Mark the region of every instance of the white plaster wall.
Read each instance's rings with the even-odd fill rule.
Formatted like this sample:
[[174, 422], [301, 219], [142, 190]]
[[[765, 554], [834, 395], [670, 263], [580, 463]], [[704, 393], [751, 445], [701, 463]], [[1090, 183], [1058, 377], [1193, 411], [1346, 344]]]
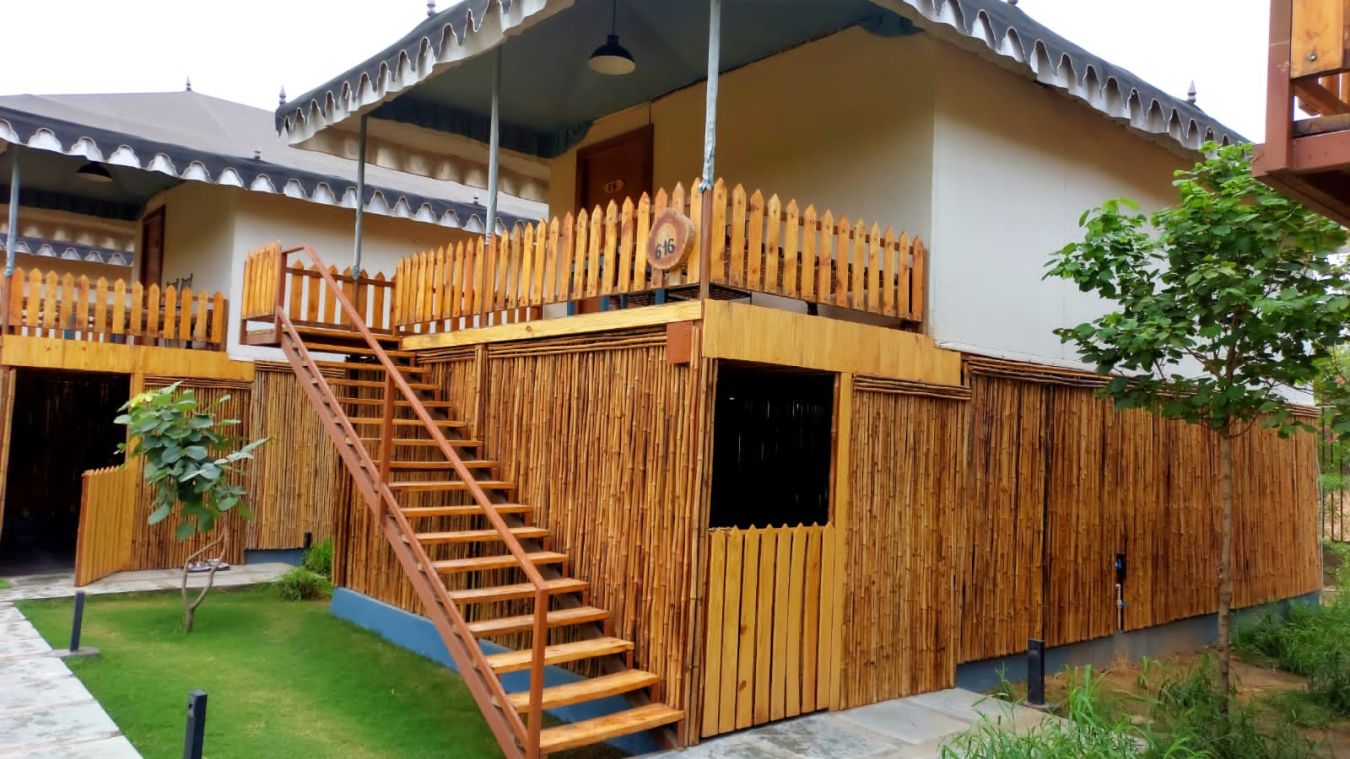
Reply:
[[[884, 39], [855, 27], [724, 74], [719, 84], [717, 174], [733, 186], [738, 183], [805, 204], [902, 229], [928, 237], [930, 215], [934, 96], [931, 69], [938, 42], [924, 35]], [[654, 126], [654, 186], [669, 189], [678, 181], [687, 185], [701, 173], [705, 88], [699, 84], [597, 121], [580, 146], [585, 146], [650, 123]], [[550, 163], [550, 213], [560, 215], [575, 208], [575, 153], [573, 149]]]
[[[227, 189], [234, 195], [229, 221], [232, 229], [232, 264], [229, 275], [231, 313], [229, 353], [234, 358], [283, 360], [278, 350], [239, 345], [238, 329], [242, 288], [243, 263], [248, 253], [271, 242], [280, 241], [286, 247], [302, 244], [312, 244], [324, 261], [341, 269], [351, 265], [353, 256], [354, 210], [317, 204], [287, 197]], [[410, 220], [365, 214], [363, 235], [363, 268], [372, 275], [379, 272], [391, 277], [399, 258], [473, 236], [465, 231]]]
[[[189, 276], [193, 276], [192, 291], [226, 292], [228, 298], [233, 260], [233, 233], [232, 216], [238, 194], [230, 189], [196, 182], [185, 182], [163, 193], [150, 203], [145, 213], [150, 213], [158, 206], [165, 207], [165, 237], [163, 266], [160, 284]], [[141, 263], [141, 253], [137, 254], [137, 263]]]
[[1172, 171], [1190, 162], [1110, 121], [1089, 108], [954, 47], [942, 46], [933, 60], [937, 86], [933, 176], [933, 220], [929, 280], [928, 332], [942, 342], [979, 352], [1043, 362], [1080, 365], [1071, 346], [1063, 346], [1051, 330], [1089, 320], [1102, 312], [1103, 304], [1062, 280], [1042, 280], [1051, 253], [1082, 236], [1077, 222], [1084, 211], [1112, 197], [1131, 197], [1146, 211], [1173, 201]]

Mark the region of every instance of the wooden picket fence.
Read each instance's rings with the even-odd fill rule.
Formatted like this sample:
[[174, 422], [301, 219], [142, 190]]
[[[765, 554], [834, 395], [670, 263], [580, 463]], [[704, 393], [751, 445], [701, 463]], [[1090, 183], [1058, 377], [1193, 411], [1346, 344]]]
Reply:
[[132, 568], [133, 523], [139, 495], [139, 472], [135, 467], [117, 466], [83, 472], [82, 490], [75, 564], [75, 586], [83, 586], [116, 572]]
[[100, 277], [91, 282], [88, 277], [16, 268], [9, 285], [12, 289], [4, 327], [6, 334], [88, 341], [219, 350], [225, 350], [228, 302], [222, 293], [195, 292], [190, 288], [148, 286]]
[[[703, 195], [677, 184], [673, 190], [592, 209], [514, 228], [490, 246], [478, 239], [404, 257], [394, 274], [393, 326], [405, 332], [432, 332], [541, 318], [543, 305], [684, 288], [699, 283], [701, 235], [695, 232], [696, 248], [685, 264], [664, 272], [648, 266], [645, 252], [653, 218], [667, 208], [675, 208], [701, 224]], [[925, 248], [919, 238], [839, 216], [772, 195], [766, 200], [759, 189], [749, 194], [740, 184], [730, 190], [718, 179], [711, 192], [712, 234], [709, 283], [737, 293], [766, 293], [822, 305], [892, 317], [912, 324], [923, 320]]]
[[832, 603], [834, 584], [831, 571], [835, 547], [833, 526], [802, 526], [711, 530], [710, 542], [701, 736], [708, 737], [829, 707], [833, 633]]
[[[242, 317], [244, 321], [270, 318], [279, 303], [285, 307], [293, 323], [303, 326], [326, 327], [349, 327], [349, 320], [338, 304], [338, 299], [324, 284], [318, 270], [306, 264], [299, 256], [293, 258], [281, 274], [282, 256], [280, 245], [272, 244], [254, 251], [246, 258], [242, 302]], [[329, 272], [342, 285], [343, 293], [354, 305], [371, 330], [377, 332], [391, 332], [394, 282], [381, 273], [371, 276], [363, 271], [358, 277], [349, 266], [341, 271], [330, 265]]]

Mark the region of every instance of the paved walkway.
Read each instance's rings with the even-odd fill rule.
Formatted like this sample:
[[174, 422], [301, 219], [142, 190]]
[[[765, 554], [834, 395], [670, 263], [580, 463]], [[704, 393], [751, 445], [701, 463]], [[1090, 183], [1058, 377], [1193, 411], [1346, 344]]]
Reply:
[[[169, 590], [179, 590], [181, 579], [181, 569], [167, 569], [124, 572], [117, 573], [82, 588], [88, 595]], [[57, 574], [6, 578], [13, 584], [10, 589], [0, 589], [0, 602], [73, 596], [75, 591], [73, 574]], [[234, 566], [216, 574], [215, 587], [220, 588], [257, 584], [274, 580], [292, 567], [283, 563], [258, 563]], [[206, 573], [192, 575], [189, 581], [189, 588], [201, 587], [205, 583]]]
[[[139, 759], [139, 754], [99, 704], [12, 603], [17, 600], [64, 597], [74, 595], [73, 574], [9, 578], [13, 587], [0, 590], [0, 759], [39, 757], [54, 759]], [[179, 589], [180, 570], [155, 570], [118, 573], [83, 588], [91, 595]], [[237, 566], [216, 575], [216, 587], [240, 586], [270, 581], [291, 567], [283, 563], [266, 563]], [[205, 575], [193, 575], [188, 586], [198, 587], [205, 582]]]
[[967, 690], [950, 689], [837, 712], [824, 712], [792, 720], [775, 723], [707, 741], [692, 749], [649, 755], [650, 759], [938, 759], [943, 741], [974, 726], [984, 714], [1013, 730], [1025, 730], [1050, 717], [1041, 712], [1024, 707], [1015, 707]]
[[0, 600], [0, 684], [0, 737], [0, 757], [36, 757], [96, 759], [135, 759], [140, 756], [99, 704], [32, 626], [10, 602]]

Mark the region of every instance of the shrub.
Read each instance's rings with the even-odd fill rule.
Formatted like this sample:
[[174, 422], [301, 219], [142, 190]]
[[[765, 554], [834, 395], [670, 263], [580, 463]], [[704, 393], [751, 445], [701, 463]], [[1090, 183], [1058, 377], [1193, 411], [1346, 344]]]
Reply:
[[273, 583], [282, 599], [294, 601], [326, 598], [331, 592], [331, 585], [325, 577], [302, 567], [294, 567], [286, 572]]
[[312, 545], [306, 552], [303, 559], [303, 566], [312, 572], [331, 580], [334, 545], [332, 537], [327, 537]]
[[1268, 612], [1254, 623], [1239, 627], [1234, 636], [1234, 642], [1241, 656], [1267, 662], [1287, 671], [1309, 677], [1308, 694], [1315, 702], [1339, 715], [1350, 715], [1350, 594], [1342, 593], [1330, 604], [1323, 606], [1307, 603], [1291, 604], [1282, 617]]

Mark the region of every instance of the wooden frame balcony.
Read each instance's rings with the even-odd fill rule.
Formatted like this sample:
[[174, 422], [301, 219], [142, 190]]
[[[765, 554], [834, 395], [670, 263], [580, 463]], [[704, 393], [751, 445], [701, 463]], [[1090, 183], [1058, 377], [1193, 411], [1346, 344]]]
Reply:
[[1343, 224], [1350, 225], [1350, 15], [1350, 0], [1272, 0], [1268, 73], [1266, 142], [1257, 152], [1254, 171], [1259, 178], [1293, 198]]

